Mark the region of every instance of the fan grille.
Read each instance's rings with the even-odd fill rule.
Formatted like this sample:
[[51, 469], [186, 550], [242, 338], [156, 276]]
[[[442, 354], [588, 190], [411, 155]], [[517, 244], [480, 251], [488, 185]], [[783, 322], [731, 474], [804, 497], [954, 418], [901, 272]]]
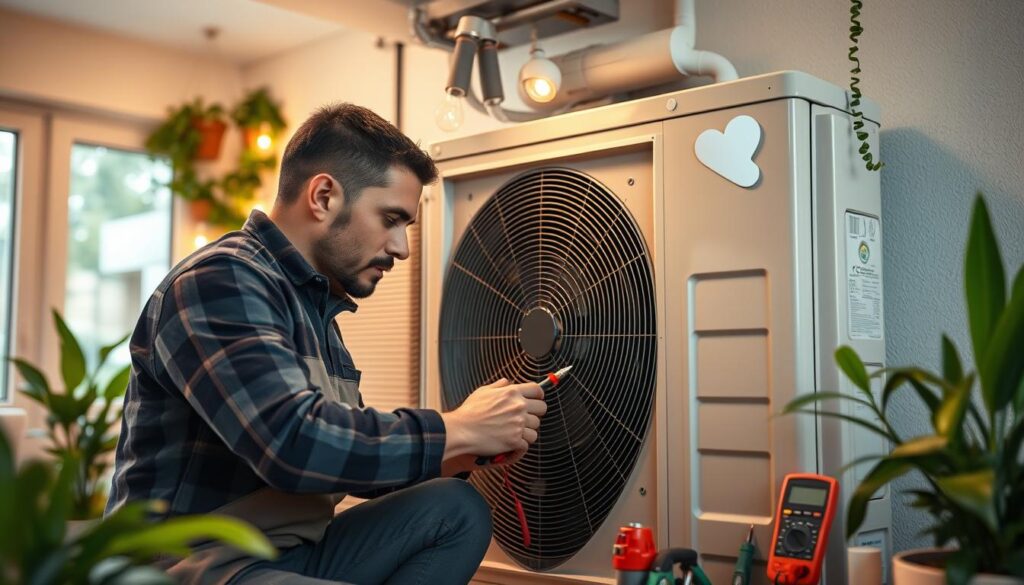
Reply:
[[569, 364], [574, 369], [566, 380], [548, 393], [548, 413], [542, 420], [538, 441], [510, 471], [511, 483], [523, 505], [532, 536], [530, 547], [523, 545], [516, 509], [498, 470], [474, 472], [471, 480], [492, 506], [496, 541], [513, 560], [532, 570], [549, 570], [565, 562], [584, 547], [609, 514], [635, 466], [649, 426], [656, 381], [657, 336], [654, 287], [649, 253], [635, 221], [613, 193], [587, 174], [567, 168], [541, 168], [522, 173], [502, 186], [472, 218], [453, 254], [444, 285], [440, 320], [440, 369], [444, 409], [456, 408], [479, 386], [502, 377], [515, 381], [534, 380]]

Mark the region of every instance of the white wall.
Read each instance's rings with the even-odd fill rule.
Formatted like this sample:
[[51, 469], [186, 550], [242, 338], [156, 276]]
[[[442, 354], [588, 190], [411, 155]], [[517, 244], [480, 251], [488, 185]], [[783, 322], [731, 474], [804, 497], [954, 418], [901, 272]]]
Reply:
[[187, 53], [80, 27], [67, 25], [11, 11], [0, 9], [0, 95], [45, 104], [53, 104], [153, 122], [163, 118], [169, 105], [175, 105], [201, 93], [210, 101], [230, 102], [241, 96], [240, 72], [234, 65], [207, 56]]

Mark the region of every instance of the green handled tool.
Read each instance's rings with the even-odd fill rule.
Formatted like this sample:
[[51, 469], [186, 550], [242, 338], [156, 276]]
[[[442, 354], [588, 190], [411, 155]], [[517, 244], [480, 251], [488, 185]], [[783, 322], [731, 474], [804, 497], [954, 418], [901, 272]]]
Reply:
[[748, 585], [750, 581], [750, 572], [753, 558], [756, 550], [753, 542], [754, 526], [751, 524], [746, 540], [740, 545], [738, 558], [735, 567], [732, 579], [732, 585]]

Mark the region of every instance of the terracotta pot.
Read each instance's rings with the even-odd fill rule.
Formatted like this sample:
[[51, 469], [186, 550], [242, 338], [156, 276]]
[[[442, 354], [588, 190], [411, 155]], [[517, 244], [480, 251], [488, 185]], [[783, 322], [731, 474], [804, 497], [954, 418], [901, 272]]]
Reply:
[[[945, 558], [951, 551], [939, 549], [918, 549], [901, 552], [893, 556], [893, 585], [945, 585]], [[1021, 581], [1010, 576], [987, 574], [978, 574], [971, 581], [971, 585], [1021, 585]]]
[[253, 151], [257, 148], [256, 143], [257, 139], [260, 134], [258, 127], [241, 127], [242, 146], [243, 150]]
[[197, 223], [206, 222], [209, 218], [213, 210], [213, 202], [207, 199], [200, 199], [189, 202], [189, 211], [193, 221]]
[[240, 129], [243, 150], [244, 150], [260, 158], [265, 158], [273, 155], [273, 145], [268, 149], [263, 149], [258, 146], [258, 138], [263, 134], [267, 134], [273, 142], [274, 136], [267, 125], [264, 124], [257, 127], [244, 127]]
[[227, 127], [225, 123], [217, 120], [208, 120], [200, 118], [193, 118], [192, 125], [201, 133], [202, 137], [195, 158], [198, 160], [212, 161], [218, 158], [223, 136]]

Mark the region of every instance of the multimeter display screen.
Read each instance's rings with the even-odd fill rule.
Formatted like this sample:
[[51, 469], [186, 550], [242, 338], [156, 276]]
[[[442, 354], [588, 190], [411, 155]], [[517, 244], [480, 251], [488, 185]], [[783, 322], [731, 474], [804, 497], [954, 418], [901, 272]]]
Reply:
[[794, 504], [823, 507], [826, 501], [828, 490], [794, 485], [791, 488], [788, 499], [789, 503]]

